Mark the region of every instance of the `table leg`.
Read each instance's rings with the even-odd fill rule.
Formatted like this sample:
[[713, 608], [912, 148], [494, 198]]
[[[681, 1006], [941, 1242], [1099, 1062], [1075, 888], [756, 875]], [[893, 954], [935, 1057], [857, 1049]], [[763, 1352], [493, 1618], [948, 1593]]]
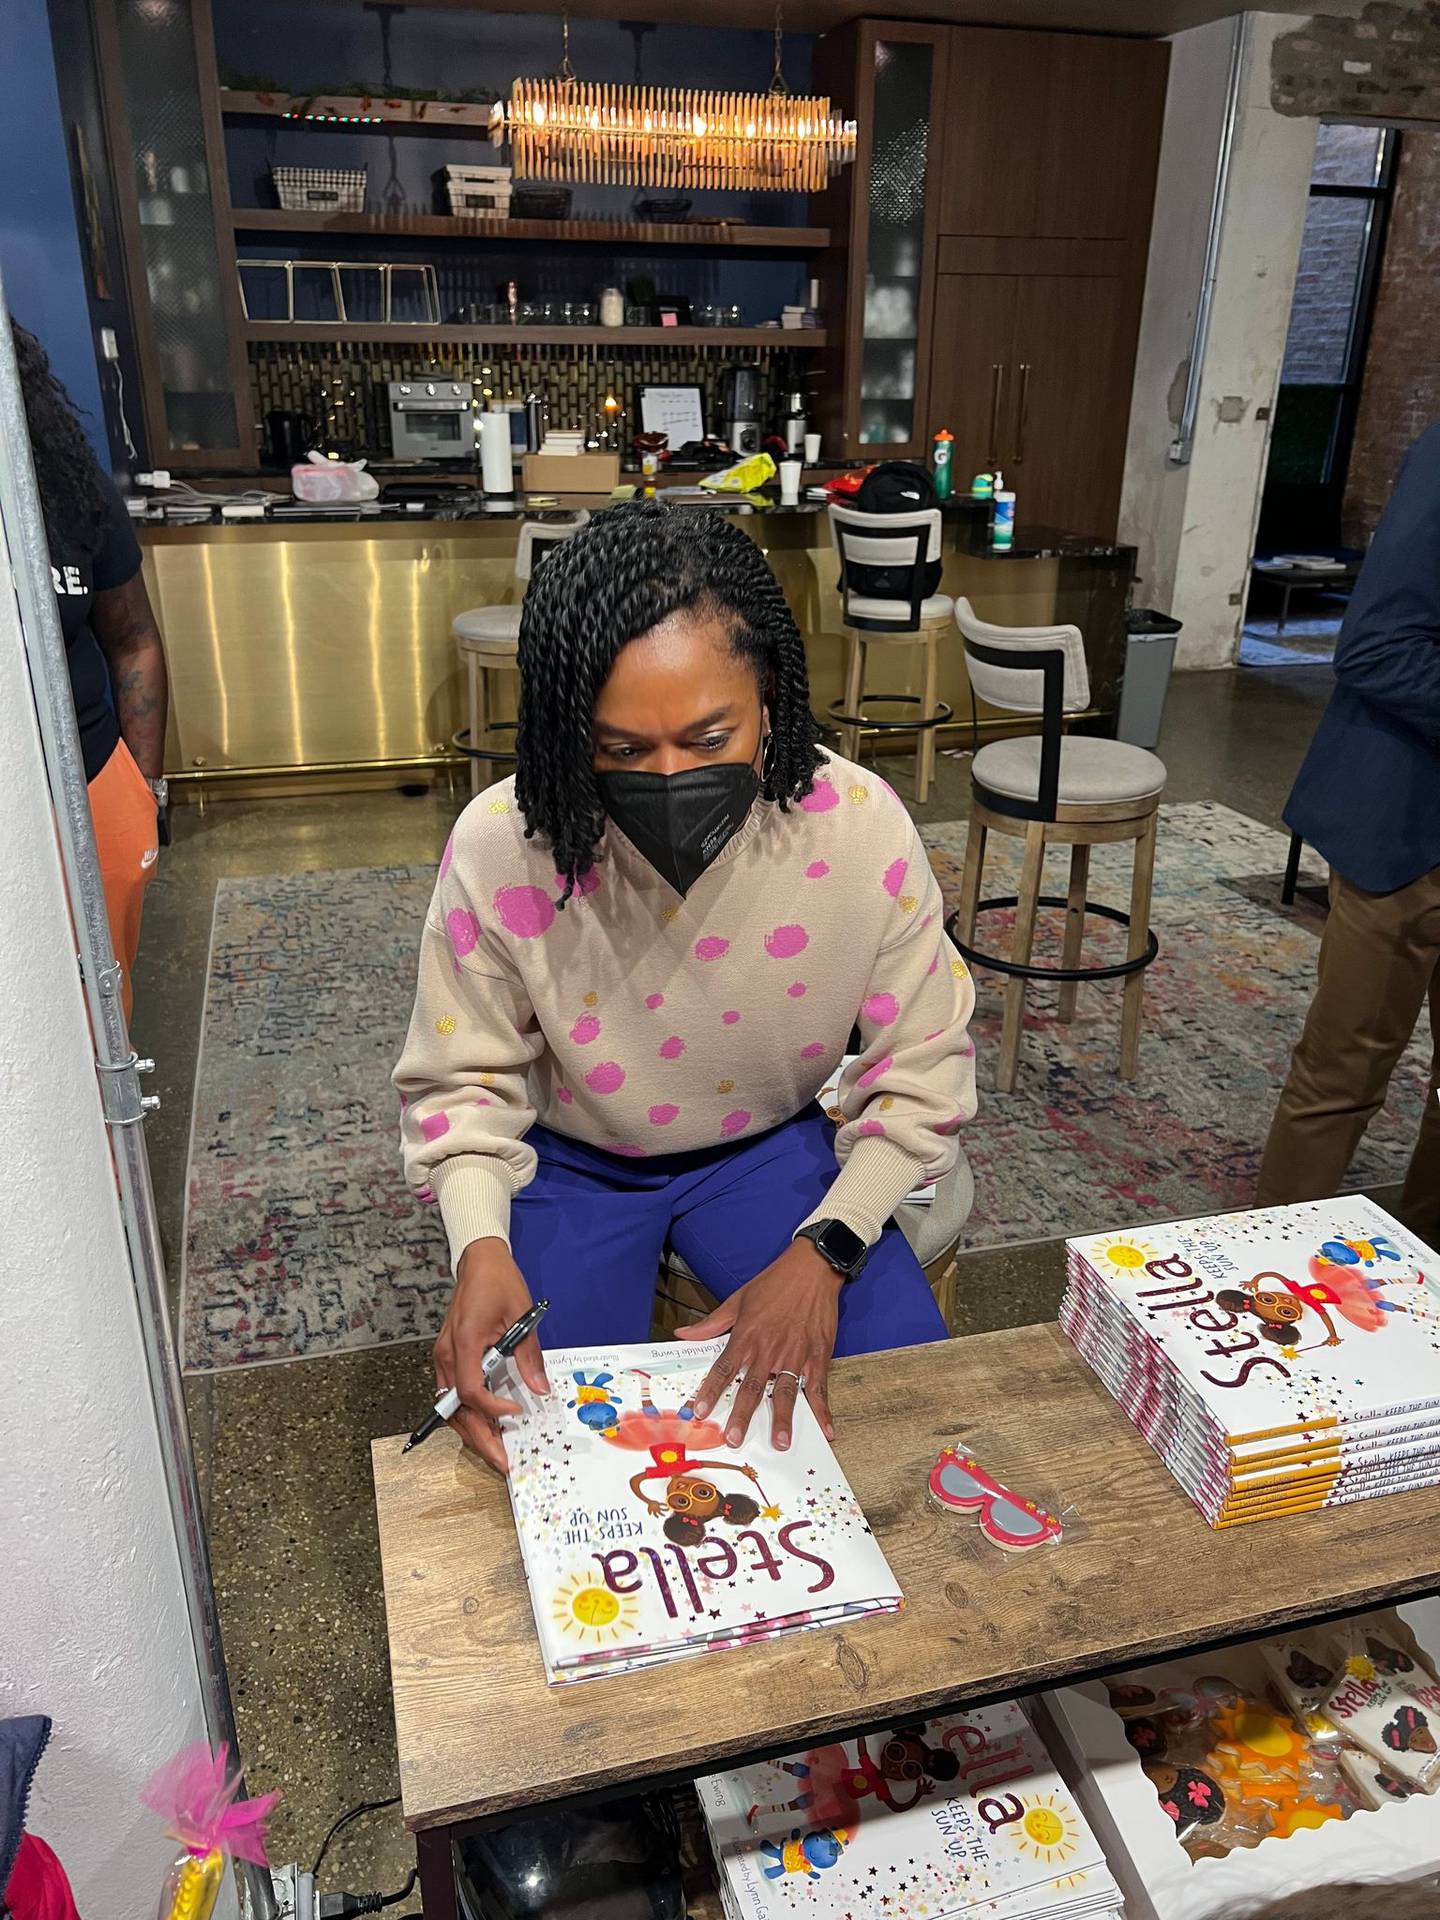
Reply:
[[1289, 583], [1282, 585], [1282, 600], [1279, 620], [1277, 626], [1277, 637], [1285, 631], [1292, 589]]
[[425, 1920], [460, 1920], [454, 1868], [453, 1847], [450, 1828], [439, 1828], [416, 1833], [416, 1849], [422, 1912]]
[[1281, 903], [1288, 905], [1294, 903], [1297, 887], [1300, 862], [1304, 843], [1301, 835], [1292, 831], [1281, 891]]

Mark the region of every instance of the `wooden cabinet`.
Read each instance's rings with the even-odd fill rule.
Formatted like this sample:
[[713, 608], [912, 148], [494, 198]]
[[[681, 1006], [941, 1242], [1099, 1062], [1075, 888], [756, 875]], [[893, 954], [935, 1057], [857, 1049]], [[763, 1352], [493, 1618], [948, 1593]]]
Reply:
[[976, 28], [956, 28], [950, 32], [948, 93], [943, 114], [945, 144], [938, 204], [938, 230], [941, 235], [1121, 239], [1148, 228], [1168, 57], [1164, 43]]
[[1017, 494], [1017, 521], [1113, 538], [1118, 512], [1164, 100], [1167, 49], [1159, 43], [965, 28], [951, 30], [938, 206], [928, 428], [954, 432], [956, 484], [998, 465]]

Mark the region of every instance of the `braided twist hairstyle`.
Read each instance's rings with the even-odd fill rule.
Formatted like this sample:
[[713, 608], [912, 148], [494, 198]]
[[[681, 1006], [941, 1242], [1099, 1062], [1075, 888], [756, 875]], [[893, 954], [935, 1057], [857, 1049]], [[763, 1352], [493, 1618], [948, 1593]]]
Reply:
[[758, 546], [723, 513], [646, 501], [625, 502], [604, 510], [569, 540], [552, 546], [537, 565], [522, 606], [518, 659], [520, 686], [515, 794], [530, 838], [538, 833], [550, 844], [564, 888], [561, 906], [590, 867], [605, 821], [593, 766], [592, 715], [596, 698], [621, 648], [680, 609], [704, 609], [728, 621], [735, 652], [751, 661], [771, 718], [761, 792], [784, 809], [809, 793], [819, 760], [802, 639], [782, 591]]
[[38, 338], [12, 320], [12, 332], [41, 507], [52, 556], [67, 546], [93, 558], [104, 544], [107, 509], [101, 489], [99, 467], [69, 395], [57, 377]]

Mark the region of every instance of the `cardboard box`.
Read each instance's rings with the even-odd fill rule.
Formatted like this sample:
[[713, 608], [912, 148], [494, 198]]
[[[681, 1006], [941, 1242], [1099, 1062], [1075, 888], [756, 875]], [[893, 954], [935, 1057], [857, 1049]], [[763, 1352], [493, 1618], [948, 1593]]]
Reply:
[[[1125, 1896], [1127, 1920], [1222, 1920], [1256, 1902], [1348, 1881], [1406, 1883], [1440, 1871], [1440, 1795], [1414, 1794], [1410, 1799], [1280, 1838], [1271, 1835], [1252, 1848], [1236, 1848], [1223, 1858], [1192, 1861], [1182, 1849], [1101, 1682], [1092, 1682], [1042, 1695], [1036, 1718], [1059, 1768], [1104, 1847], [1110, 1867]], [[1429, 1660], [1440, 1658], [1440, 1600], [1424, 1600], [1397, 1609]], [[1216, 1668], [1244, 1680], [1253, 1660], [1257, 1687], [1263, 1670], [1254, 1643], [1212, 1654]], [[1164, 1673], [1167, 1663], [1143, 1671]]]
[[523, 486], [526, 492], [549, 493], [611, 494], [620, 483], [620, 460], [617, 452], [587, 452], [572, 456], [531, 453], [524, 455], [522, 467]]

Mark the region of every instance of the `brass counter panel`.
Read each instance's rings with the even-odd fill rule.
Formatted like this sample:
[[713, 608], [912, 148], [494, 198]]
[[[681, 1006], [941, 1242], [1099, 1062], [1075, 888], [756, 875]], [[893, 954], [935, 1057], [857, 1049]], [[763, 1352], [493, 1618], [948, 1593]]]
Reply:
[[[520, 591], [513, 574], [517, 523], [254, 526], [144, 529], [146, 579], [165, 638], [170, 667], [172, 720], [166, 766], [175, 773], [232, 768], [296, 772], [312, 767], [423, 760], [437, 753], [464, 722], [465, 684], [450, 626], [458, 611], [483, 603], [513, 603]], [[945, 563], [944, 592], [968, 595], [984, 617], [1016, 626], [1071, 618], [1088, 635], [1097, 707], [1110, 708], [1118, 645], [1102, 638], [1123, 601], [1124, 584], [1103, 565], [1047, 560], [990, 561], [951, 550]], [[816, 712], [842, 694], [845, 656], [833, 559], [822, 519], [746, 520], [738, 523], [761, 538], [806, 639]], [[920, 692], [920, 651], [874, 649], [870, 683], [889, 692]], [[940, 695], [968, 722], [969, 694], [958, 633], [941, 658]], [[511, 676], [501, 675], [500, 716], [512, 718]]]

